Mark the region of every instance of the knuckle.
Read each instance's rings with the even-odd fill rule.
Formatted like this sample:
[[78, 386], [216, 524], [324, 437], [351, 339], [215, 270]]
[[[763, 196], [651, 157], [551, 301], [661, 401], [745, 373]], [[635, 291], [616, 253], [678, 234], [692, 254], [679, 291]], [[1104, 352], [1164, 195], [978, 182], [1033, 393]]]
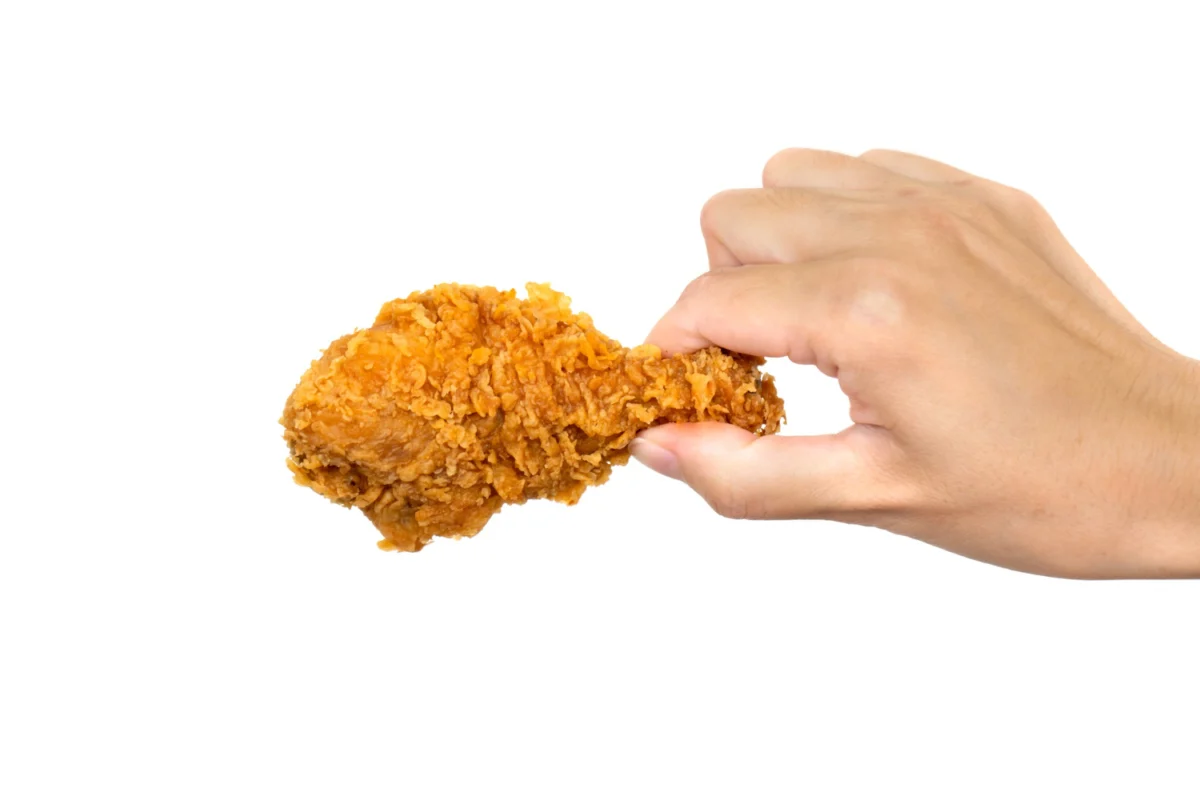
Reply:
[[702, 207], [700, 214], [700, 225], [703, 232], [710, 233], [716, 229], [721, 219], [725, 216], [728, 209], [739, 201], [745, 190], [730, 189], [719, 192], [708, 199]]
[[837, 166], [847, 159], [843, 154], [807, 148], [788, 148], [778, 152], [767, 161], [762, 171], [762, 184], [764, 188], [784, 187], [795, 184], [803, 171], [807, 168]]
[[685, 296], [692, 296], [705, 293], [716, 281], [720, 273], [713, 271], [701, 273], [690, 281], [685, 288], [684, 293]]
[[970, 196], [978, 206], [989, 212], [992, 218], [999, 216], [1023, 223], [1036, 222], [1050, 218], [1042, 205], [1031, 195], [1021, 190], [997, 182], [980, 179], [970, 187]]
[[766, 162], [762, 171], [762, 186], [768, 187], [777, 185], [784, 181], [789, 173], [796, 154], [799, 151], [795, 148], [790, 148], [779, 151]]
[[1006, 202], [1010, 205], [1030, 211], [1038, 211], [1042, 210], [1042, 206], [1033, 196], [1022, 190], [1011, 187], [998, 185], [995, 189]]
[[858, 268], [858, 276], [851, 283], [843, 299], [842, 310], [844, 321], [855, 328], [886, 329], [892, 330], [902, 327], [908, 316], [910, 271], [905, 265], [888, 259], [871, 259], [861, 263]]
[[1031, 195], [1021, 190], [1009, 187], [1003, 187], [1000, 193], [1002, 204], [1020, 219], [1035, 221], [1049, 220], [1049, 214], [1037, 199]]
[[711, 297], [719, 291], [714, 288], [723, 281], [723, 270], [715, 270], [702, 273], [688, 282], [680, 296], [677, 305], [692, 303], [704, 303], [704, 299]]
[[880, 258], [862, 259], [854, 265], [831, 303], [832, 328], [840, 332], [840, 341], [847, 360], [867, 366], [894, 361], [897, 355], [909, 351], [919, 315], [916, 310], [919, 303], [918, 289], [913, 284], [920, 279], [913, 275], [913, 266], [902, 262]]

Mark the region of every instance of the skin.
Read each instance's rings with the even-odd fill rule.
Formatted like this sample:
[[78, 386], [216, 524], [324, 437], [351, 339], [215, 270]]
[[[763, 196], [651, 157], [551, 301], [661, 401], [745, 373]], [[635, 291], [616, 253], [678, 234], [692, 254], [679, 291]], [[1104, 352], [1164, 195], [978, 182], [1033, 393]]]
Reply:
[[1073, 250], [1045, 211], [1029, 195], [917, 155], [875, 150], [858, 157], [796, 148], [775, 155], [765, 166], [762, 189], [725, 191], [706, 203], [701, 220], [711, 269], [689, 285], [647, 339], [667, 352], [687, 352], [711, 345], [817, 367], [836, 381], [849, 400], [852, 426], [832, 436], [761, 437], [721, 424], [666, 425], [646, 431], [633, 443], [632, 454], [657, 472], [685, 481], [725, 517], [826, 519], [884, 528], [981, 561], [1036, 574], [1076, 578], [1200, 577], [1200, 363], [1171, 350], [1140, 325]]

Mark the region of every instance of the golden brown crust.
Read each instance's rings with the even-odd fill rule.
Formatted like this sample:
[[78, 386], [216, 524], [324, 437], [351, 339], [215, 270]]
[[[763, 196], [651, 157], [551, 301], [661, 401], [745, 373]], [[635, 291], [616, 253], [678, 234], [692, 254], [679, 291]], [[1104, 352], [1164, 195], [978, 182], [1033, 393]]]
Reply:
[[605, 482], [613, 465], [628, 461], [628, 444], [639, 430], [666, 422], [721, 421], [764, 435], [777, 432], [784, 410], [770, 377], [758, 373], [762, 359], [729, 353], [714, 347], [690, 354], [665, 357], [653, 345], [627, 349], [595, 330], [588, 315], [571, 313], [568, 297], [541, 284], [527, 284], [528, 299], [518, 299], [514, 291], [446, 284], [385, 304], [372, 327], [338, 339], [313, 363], [289, 398], [282, 419], [296, 481], [343, 505], [360, 507], [383, 534], [382, 549], [418, 551], [434, 536], [473, 536], [502, 505], [541, 497], [574, 504], [588, 486]]

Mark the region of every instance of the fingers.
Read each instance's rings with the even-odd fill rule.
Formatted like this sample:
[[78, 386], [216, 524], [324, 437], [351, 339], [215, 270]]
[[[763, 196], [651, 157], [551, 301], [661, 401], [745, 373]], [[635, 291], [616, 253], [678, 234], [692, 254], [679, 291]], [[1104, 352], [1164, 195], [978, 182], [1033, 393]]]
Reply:
[[823, 518], [853, 520], [857, 515], [881, 509], [896, 495], [879, 466], [878, 453], [886, 451], [885, 433], [853, 428], [839, 435], [798, 437], [776, 436], [758, 437], [734, 426], [717, 423], [663, 425], [643, 432], [631, 445], [631, 454], [651, 469], [687, 483], [721, 515], [732, 518], [774, 519]]
[[800, 148], [791, 148], [779, 152], [768, 161], [763, 171], [762, 181], [765, 188], [798, 187], [821, 189], [864, 190], [876, 190], [902, 183], [904, 179], [885, 168], [858, 158], [835, 152]]
[[934, 183], [954, 183], [973, 180], [975, 176], [951, 166], [917, 155], [891, 150], [877, 149], [868, 151], [858, 158], [863, 161], [915, 180]]
[[732, 190], [719, 193], [707, 202], [701, 213], [701, 223], [712, 270], [749, 264], [793, 263], [828, 257], [846, 252], [861, 244], [861, 217], [869, 201], [815, 190], [788, 188], [754, 190]]
[[[825, 340], [836, 335], [838, 326], [835, 316], [847, 275], [839, 274], [853, 269], [838, 262], [819, 262], [802, 265], [754, 265], [705, 273], [690, 284], [677, 302], [656, 325], [647, 340], [669, 353], [688, 352], [714, 345], [738, 352], [767, 357], [787, 357], [797, 363], [816, 364], [818, 351]], [[833, 370], [833, 365], [826, 364], [822, 369]]]
[[962, 170], [917, 155], [887, 150], [872, 150], [857, 158], [829, 151], [795, 148], [779, 152], [763, 167], [763, 190], [736, 190], [719, 193], [708, 201], [700, 218], [711, 270], [749, 264], [793, 263], [841, 255], [870, 246], [875, 240], [873, 222], [879, 218], [875, 212], [916, 183], [986, 184]]

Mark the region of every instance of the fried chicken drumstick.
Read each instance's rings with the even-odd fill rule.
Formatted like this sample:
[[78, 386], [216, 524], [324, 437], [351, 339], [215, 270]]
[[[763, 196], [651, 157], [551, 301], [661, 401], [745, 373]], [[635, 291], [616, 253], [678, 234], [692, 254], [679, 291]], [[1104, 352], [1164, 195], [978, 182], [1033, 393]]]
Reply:
[[709, 421], [728, 422], [761, 435], [777, 432], [784, 409], [771, 378], [758, 372], [763, 360], [714, 348], [667, 357], [650, 344], [628, 349], [597, 331], [588, 315], [571, 313], [569, 298], [546, 285], [527, 284], [528, 299], [519, 299], [514, 291], [447, 284], [385, 304], [372, 327], [337, 339], [311, 366], [289, 398], [282, 418], [295, 480], [337, 503], [360, 508], [385, 537], [378, 545], [385, 550], [418, 551], [435, 536], [473, 536], [503, 504], [545, 497], [573, 505], [588, 486], [605, 482], [613, 465], [628, 461], [628, 446], [638, 431], [659, 423]]

